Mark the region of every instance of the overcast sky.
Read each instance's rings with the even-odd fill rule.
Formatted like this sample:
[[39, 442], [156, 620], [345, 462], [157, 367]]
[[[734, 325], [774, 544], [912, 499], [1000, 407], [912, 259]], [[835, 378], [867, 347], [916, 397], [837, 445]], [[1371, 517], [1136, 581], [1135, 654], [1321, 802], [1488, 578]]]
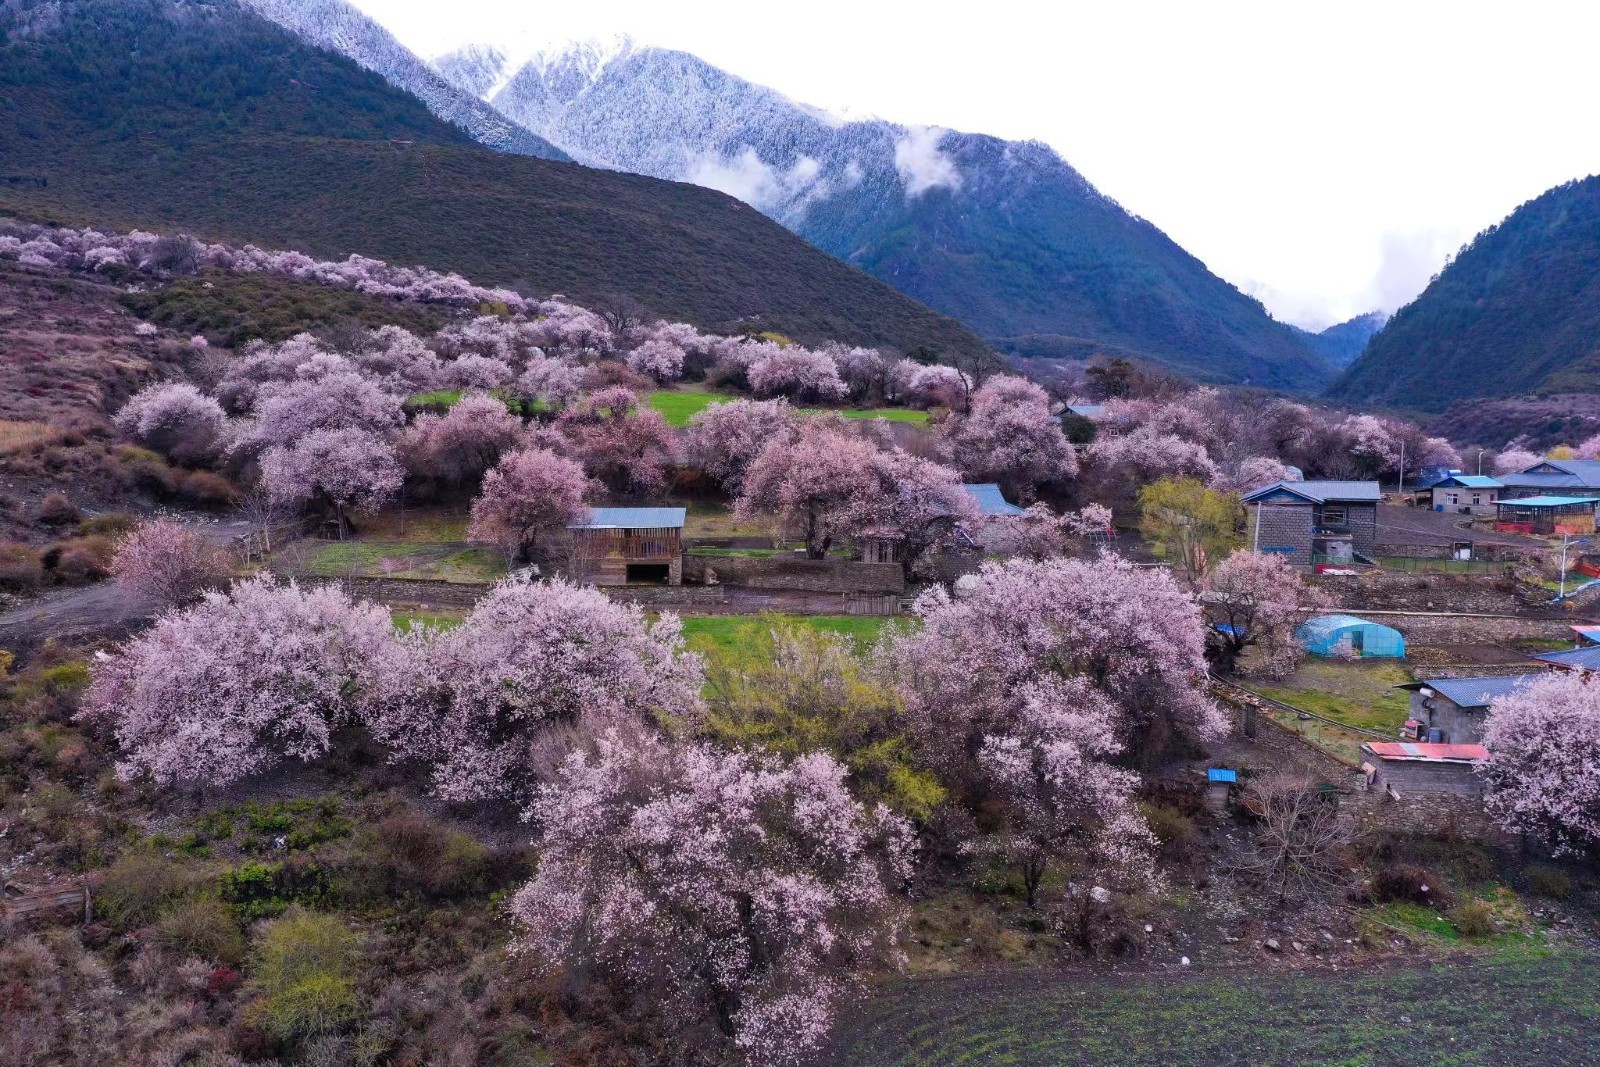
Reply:
[[807, 4], [586, 0], [559, 6], [522, 0], [354, 0], [426, 58], [466, 43], [493, 43], [517, 51], [621, 31], [645, 43], [677, 48], [805, 102], [843, 113], [1047, 142], [1107, 195], [1156, 224], [1220, 275], [1259, 297], [1278, 318], [1313, 327], [1407, 302], [1470, 236], [1552, 185], [1600, 170], [1595, 59], [1600, 3], [1280, 1], [1270, 3], [1022, 2], [1000, 0], [952, 5], [815, 0]]

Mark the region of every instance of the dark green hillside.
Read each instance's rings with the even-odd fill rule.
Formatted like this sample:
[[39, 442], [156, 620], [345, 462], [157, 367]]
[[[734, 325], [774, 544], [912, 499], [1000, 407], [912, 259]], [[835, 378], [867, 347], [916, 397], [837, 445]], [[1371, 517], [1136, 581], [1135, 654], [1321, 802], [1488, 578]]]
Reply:
[[1385, 325], [1386, 317], [1381, 311], [1372, 311], [1329, 327], [1319, 332], [1295, 329], [1305, 344], [1320, 355], [1332, 366], [1341, 369], [1347, 367], [1357, 359], [1372, 336]]
[[1462, 398], [1600, 392], [1600, 176], [1564, 184], [1525, 204], [1467, 246], [1414, 302], [1399, 311], [1369, 342], [1361, 358], [1331, 387], [1329, 396], [1353, 403], [1394, 405], [1440, 412]]
[[723, 329], [753, 323], [798, 337], [969, 352], [981, 346], [974, 334], [804, 242], [732, 198], [699, 187], [492, 152], [431, 115], [420, 102], [340, 56], [314, 49], [227, 0], [207, 4], [154, 0], [71, 0], [59, 5], [0, 0], [0, 210], [57, 223], [192, 231], [209, 239], [299, 249], [327, 258], [357, 252], [396, 262], [457, 271], [479, 282], [588, 299], [628, 296], [656, 313]]

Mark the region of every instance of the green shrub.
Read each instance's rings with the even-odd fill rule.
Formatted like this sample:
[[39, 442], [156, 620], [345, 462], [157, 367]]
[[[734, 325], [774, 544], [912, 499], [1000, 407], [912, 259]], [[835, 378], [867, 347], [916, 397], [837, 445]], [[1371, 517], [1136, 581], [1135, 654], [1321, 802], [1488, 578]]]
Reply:
[[181, 902], [168, 910], [157, 922], [152, 940], [163, 948], [180, 955], [198, 957], [209, 962], [236, 965], [244, 958], [245, 943], [233, 910], [215, 899], [199, 899]]
[[1574, 884], [1569, 876], [1557, 868], [1540, 863], [1527, 868], [1526, 875], [1530, 888], [1540, 895], [1559, 900], [1566, 900], [1571, 894]]
[[1452, 910], [1449, 914], [1450, 920], [1463, 937], [1473, 940], [1481, 940], [1492, 936], [1495, 931], [1492, 912], [1486, 903], [1478, 900], [1468, 900]]
[[261, 938], [256, 983], [264, 995], [266, 1020], [271, 1030], [284, 1039], [302, 1038], [335, 1029], [354, 1020], [360, 1008], [354, 985], [363, 965], [361, 939], [336, 917], [295, 908], [268, 925]]
[[1193, 840], [1196, 830], [1193, 820], [1173, 806], [1157, 803], [1141, 805], [1141, 812], [1147, 824], [1163, 849], [1172, 853], [1181, 853], [1187, 850]]
[[78, 524], [76, 531], [79, 536], [105, 535], [114, 538], [130, 532], [141, 524], [136, 517], [122, 512], [109, 512], [88, 518]]
[[167, 859], [154, 851], [141, 850], [125, 854], [101, 876], [95, 897], [95, 910], [119, 928], [130, 929], [150, 924], [172, 905], [186, 897], [208, 878], [208, 872], [194, 865]]
[[315, 904], [326, 898], [327, 874], [319, 864], [292, 859], [280, 864], [253, 863], [244, 865], [223, 875], [219, 887], [223, 900], [233, 905], [240, 917], [247, 921], [279, 915], [293, 904]]
[[463, 896], [484, 890], [488, 863], [486, 850], [475, 840], [418, 814], [399, 812], [362, 831], [351, 844], [351, 859], [346, 867], [349, 892], [360, 898], [414, 894], [438, 898]]

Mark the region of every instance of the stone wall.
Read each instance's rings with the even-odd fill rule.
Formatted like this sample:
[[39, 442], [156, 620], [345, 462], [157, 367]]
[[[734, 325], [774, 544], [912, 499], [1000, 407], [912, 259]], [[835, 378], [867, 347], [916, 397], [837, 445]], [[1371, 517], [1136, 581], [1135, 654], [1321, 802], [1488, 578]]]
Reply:
[[1312, 561], [1312, 508], [1308, 505], [1260, 505], [1255, 508], [1258, 528], [1251, 531], [1261, 550], [1284, 554], [1295, 566], [1310, 568]]
[[1487, 815], [1480, 796], [1443, 793], [1411, 793], [1397, 797], [1385, 790], [1375, 788], [1363, 790], [1350, 798], [1350, 807], [1360, 827], [1369, 831], [1386, 831], [1461, 838], [1504, 849], [1514, 847], [1517, 839], [1498, 828]]
[[358, 577], [332, 580], [344, 588], [352, 597], [392, 604], [421, 604], [471, 608], [492, 587], [486, 583], [457, 583], [438, 580]]
[[684, 559], [683, 579], [688, 584], [705, 584], [713, 574], [717, 583], [756, 589], [782, 589], [814, 592], [903, 593], [906, 587], [903, 568], [899, 564], [871, 563], [830, 559], [812, 560], [790, 556], [756, 557], [709, 557], [690, 555]]
[[[1518, 598], [1518, 583], [1503, 574], [1419, 574], [1390, 570], [1363, 568], [1359, 573], [1346, 575], [1322, 574], [1313, 578], [1317, 587], [1327, 593], [1335, 605], [1358, 614], [1362, 611], [1382, 609], [1431, 612], [1466, 612], [1501, 615], [1519, 613], [1527, 608]], [[1550, 614], [1545, 609], [1534, 614]]]
[[1371, 558], [1377, 554], [1377, 533], [1378, 529], [1376, 505], [1349, 504], [1348, 513], [1353, 549], [1356, 553]]

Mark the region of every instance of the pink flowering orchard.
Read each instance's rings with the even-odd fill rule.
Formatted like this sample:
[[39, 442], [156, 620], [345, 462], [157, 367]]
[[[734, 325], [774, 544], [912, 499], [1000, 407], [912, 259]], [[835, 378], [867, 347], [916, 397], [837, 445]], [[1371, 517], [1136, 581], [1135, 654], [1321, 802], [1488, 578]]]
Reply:
[[889, 502], [882, 482], [873, 469], [879, 454], [877, 446], [844, 428], [820, 419], [805, 422], [794, 439], [777, 439], [764, 448], [745, 473], [743, 491], [736, 504], [739, 514], [750, 517], [767, 516], [804, 541], [809, 559], [823, 559], [834, 542], [863, 531], [885, 517]]
[[441, 480], [450, 486], [477, 480], [519, 441], [523, 430], [522, 421], [508, 411], [504, 402], [482, 393], [472, 393], [458, 400], [444, 415], [418, 414], [400, 440], [398, 449], [411, 473]]
[[388, 610], [365, 603], [355, 603], [331, 585], [310, 589], [258, 578], [236, 584], [229, 593], [208, 593], [199, 605], [162, 616], [151, 629], [95, 664], [84, 716], [109, 728], [121, 754], [118, 770], [125, 779], [147, 775], [162, 785], [221, 786], [270, 769], [285, 760], [312, 762], [330, 753], [336, 731], [355, 722], [360, 707], [389, 657], [394, 635]]
[[166, 607], [179, 606], [198, 600], [206, 591], [225, 585], [232, 571], [228, 555], [209, 541], [202, 532], [171, 521], [162, 520], [145, 524], [118, 542], [110, 570], [117, 584]]
[[843, 767], [826, 754], [804, 755], [788, 764], [764, 757], [663, 741], [650, 735], [613, 730], [600, 734], [590, 750], [569, 754], [553, 781], [537, 790], [533, 818], [544, 830], [534, 877], [511, 902], [517, 928], [512, 950], [574, 983], [603, 986], [622, 1011], [642, 1017], [657, 1042], [658, 1063], [734, 1062], [763, 1067], [802, 1063], [822, 1045], [842, 1004], [857, 991], [864, 970], [891, 952], [900, 921], [899, 888], [911, 872], [911, 828], [881, 806], [869, 809], [850, 796]]
[[708, 476], [718, 483], [726, 493], [735, 497], [741, 492], [746, 471], [766, 446], [793, 438], [799, 423], [799, 414], [783, 399], [760, 401], [740, 399], [709, 406], [692, 416], [689, 449], [690, 458]]
[[1014, 376], [998, 375], [990, 379], [972, 395], [970, 414], [950, 420], [946, 430], [948, 445], [956, 463], [969, 480], [998, 482], [1010, 493], [1026, 502], [1032, 500], [1043, 484], [1069, 481], [1078, 471], [1077, 457], [1050, 411], [1049, 398], [1039, 386]]

